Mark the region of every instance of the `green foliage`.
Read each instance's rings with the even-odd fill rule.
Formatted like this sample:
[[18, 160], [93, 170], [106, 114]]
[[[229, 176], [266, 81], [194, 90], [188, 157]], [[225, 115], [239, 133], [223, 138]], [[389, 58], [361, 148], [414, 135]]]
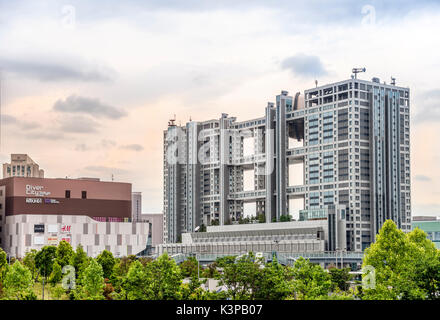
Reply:
[[37, 250], [35, 249], [29, 250], [31, 251], [26, 252], [25, 256], [23, 260], [23, 264], [31, 271], [32, 277], [35, 280], [37, 276], [37, 269], [35, 259], [37, 252]]
[[217, 262], [212, 262], [214, 263], [209, 264], [206, 268], [202, 270], [201, 275], [201, 277], [208, 278], [218, 278], [219, 274], [218, 270], [217, 269], [218, 265]]
[[217, 260], [218, 265], [224, 270], [219, 277], [220, 283], [218, 284], [227, 286], [227, 292], [228, 296], [235, 300], [236, 299], [253, 299], [255, 294], [258, 289], [258, 286], [260, 274], [260, 260], [255, 257], [252, 252], [241, 256], [237, 258], [232, 256], [222, 258]]
[[195, 276], [197, 277], [199, 273], [198, 272], [198, 268], [200, 268], [200, 267], [196, 258], [194, 257], [189, 257], [187, 260], [183, 261], [180, 265], [181, 272], [183, 277], [191, 277]]
[[266, 222], [266, 218], [264, 214], [258, 214], [257, 217], [258, 222], [260, 223], [264, 223]]
[[7, 271], [8, 266], [7, 259], [7, 255], [0, 247], [0, 284], [2, 283], [5, 275]]
[[279, 219], [280, 222], [287, 222], [291, 221], [291, 217], [288, 213], [287, 215], [281, 215]]
[[49, 283], [51, 283], [53, 287], [54, 286], [59, 282], [61, 281], [62, 277], [62, 268], [59, 264], [58, 261], [55, 261], [52, 268], [52, 272], [49, 278]]
[[41, 250], [37, 252], [35, 258], [35, 262], [36, 266], [40, 273], [40, 274], [46, 278], [51, 274], [54, 261], [54, 260], [56, 256], [56, 247], [52, 246], [46, 246], [41, 249]]
[[4, 279], [3, 284], [3, 288], [4, 294], [6, 299], [21, 300], [26, 300], [33, 299], [32, 291], [33, 281], [31, 272], [17, 260], [9, 269]]
[[377, 236], [376, 242], [366, 249], [363, 262], [363, 266], [371, 266], [375, 268], [376, 282], [375, 288], [370, 288], [363, 291], [362, 299], [391, 299], [395, 300], [420, 299], [439, 299], [440, 271], [440, 259], [439, 252], [431, 241], [426, 238], [426, 234], [418, 228], [406, 234], [401, 230], [399, 230], [393, 221], [387, 220]]
[[87, 266], [89, 261], [86, 253], [83, 249], [82, 245], [80, 244], [79, 244], [76, 249], [75, 253], [73, 254], [71, 262], [73, 266], [75, 269], [75, 274], [77, 279], [79, 278], [83, 271]]
[[169, 258], [167, 254], [165, 253], [152, 262], [146, 265], [145, 270], [150, 283], [151, 295], [147, 297], [150, 300], [171, 300], [180, 299], [180, 289], [182, 282], [182, 277], [180, 269], [176, 264], [174, 260]]
[[85, 269], [82, 275], [81, 284], [80, 286], [77, 286], [75, 298], [82, 300], [103, 300], [104, 298], [103, 294], [104, 290], [104, 283], [103, 270], [100, 264], [93, 258]]
[[256, 289], [255, 294], [254, 292], [255, 299], [262, 300], [281, 300], [285, 299], [290, 295], [293, 290], [292, 273], [291, 269], [287, 267], [284, 267], [275, 260], [273, 262], [266, 264], [264, 268], [260, 272], [260, 276], [258, 277]]
[[337, 288], [342, 291], [347, 291], [349, 288], [349, 282], [352, 278], [352, 276], [348, 273], [350, 272], [350, 268], [346, 268], [340, 269], [334, 267], [329, 269], [330, 278], [332, 283], [332, 290], [336, 290]]
[[96, 260], [101, 265], [103, 270], [104, 278], [108, 279], [110, 278], [113, 271], [113, 268], [116, 262], [116, 261], [111, 252], [107, 250], [103, 250], [98, 256]]
[[191, 274], [191, 278], [189, 283], [182, 284], [181, 291], [181, 299], [186, 300], [207, 300], [211, 298], [211, 297], [207, 291], [200, 286], [205, 283], [206, 283], [207, 280], [200, 280], [195, 274]]
[[134, 261], [130, 266], [128, 273], [123, 286], [125, 295], [127, 300], [142, 300], [146, 299], [152, 295], [150, 284], [150, 280], [145, 270], [143, 265], [138, 261]]
[[57, 248], [56, 251], [56, 261], [61, 268], [62, 268], [66, 265], [70, 264], [75, 254], [69, 242], [63, 240], [59, 243]]
[[[136, 257], [134, 255], [130, 255], [130, 256], [117, 259], [115, 264], [113, 267], [113, 271], [109, 279], [116, 293], [120, 293], [122, 289], [122, 285], [126, 277], [130, 267], [133, 262], [136, 261]], [[139, 261], [142, 263], [143, 259], [142, 261]]]
[[300, 300], [309, 300], [318, 299], [324, 296], [328, 296], [332, 285], [329, 274], [319, 265], [310, 263], [310, 261], [301, 257], [297, 260], [296, 260], [292, 269], [293, 281], [293, 286], [296, 298]]

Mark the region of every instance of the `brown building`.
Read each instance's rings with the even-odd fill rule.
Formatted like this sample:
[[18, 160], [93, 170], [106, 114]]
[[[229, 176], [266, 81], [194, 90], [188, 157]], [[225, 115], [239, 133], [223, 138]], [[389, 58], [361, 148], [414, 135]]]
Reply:
[[131, 183], [108, 182], [104, 182], [94, 179], [53, 179], [13, 177], [0, 180], [0, 186], [5, 186], [5, 216], [24, 214], [86, 215], [99, 221], [128, 221], [131, 217]]
[[46, 245], [56, 245], [61, 241], [67, 241], [75, 248], [81, 244], [88, 255], [94, 257], [104, 250], [108, 250], [118, 257], [143, 252], [152, 243], [151, 234], [152, 223], [148, 221], [131, 221], [131, 205], [132, 187], [130, 183], [106, 182], [88, 178], [74, 179], [50, 179], [38, 178], [10, 177], [0, 181], [0, 246], [6, 251], [9, 256], [22, 257], [31, 249], [39, 249]]

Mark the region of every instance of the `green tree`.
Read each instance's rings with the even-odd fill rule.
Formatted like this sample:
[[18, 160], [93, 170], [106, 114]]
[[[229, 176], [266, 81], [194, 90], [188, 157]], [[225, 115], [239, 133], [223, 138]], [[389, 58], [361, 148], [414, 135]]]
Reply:
[[194, 257], [188, 257], [187, 259], [180, 264], [180, 267], [182, 274], [183, 277], [187, 277], [198, 276], [200, 270], [197, 269], [201, 267], [200, 266], [196, 258]]
[[38, 272], [36, 265], [35, 258], [38, 251], [36, 249], [32, 249], [32, 250], [26, 252], [25, 256], [23, 259], [23, 264], [31, 271], [32, 277], [35, 280], [37, 276], [37, 270]]
[[76, 249], [75, 253], [73, 255], [71, 263], [75, 269], [75, 275], [77, 279], [79, 278], [83, 271], [87, 266], [89, 261], [86, 253], [83, 249], [82, 245], [80, 244], [79, 244]]
[[217, 262], [214, 262], [210, 264], [202, 271], [201, 276], [205, 278], [218, 278], [219, 274], [218, 270], [217, 269], [218, 265]]
[[45, 246], [39, 251], [38, 251], [35, 257], [35, 263], [36, 267], [39, 271], [39, 272], [43, 277], [43, 300], [44, 298], [44, 293], [45, 283], [47, 279], [47, 277], [51, 274], [55, 257], [56, 257], [56, 248], [52, 246]]
[[292, 275], [291, 269], [280, 264], [275, 260], [265, 265], [264, 269], [261, 270], [261, 275], [258, 279], [255, 294], [254, 293], [255, 299], [264, 300], [284, 300], [290, 295], [293, 290]]
[[180, 269], [176, 264], [174, 260], [169, 258], [169, 256], [165, 253], [152, 262], [146, 265], [145, 270], [150, 283], [151, 292], [149, 291], [150, 295], [147, 299], [152, 300], [173, 300], [180, 299], [180, 289], [182, 282], [182, 277]]
[[333, 267], [329, 269], [329, 273], [332, 284], [332, 290], [336, 290], [336, 288], [337, 288], [342, 291], [347, 291], [349, 288], [349, 282], [352, 278], [352, 277], [349, 272], [350, 272], [350, 268], [346, 268], [340, 269]]
[[62, 268], [59, 264], [58, 261], [55, 261], [52, 268], [52, 272], [49, 278], [49, 282], [54, 286], [59, 282], [61, 281], [62, 277]]
[[123, 286], [126, 299], [131, 300], [144, 300], [151, 296], [152, 294], [150, 286], [150, 280], [146, 272], [145, 273], [144, 266], [138, 261], [134, 261], [131, 265], [128, 272]]
[[0, 247], [0, 284], [1, 284], [3, 280], [6, 273], [8, 266], [7, 259], [7, 255]]
[[127, 257], [125, 256], [119, 259], [116, 259], [116, 263], [113, 267], [113, 271], [109, 279], [112, 285], [115, 292], [118, 293], [124, 294], [126, 293], [121, 293], [123, 283], [126, 278], [128, 272], [132, 263], [136, 261], [136, 257], [134, 255], [130, 255]]
[[32, 290], [33, 282], [32, 275], [30, 271], [17, 260], [9, 269], [6, 275], [4, 281], [3, 286], [4, 293], [7, 299], [20, 300], [27, 300], [34, 297]]
[[200, 280], [197, 275], [193, 273], [190, 278], [190, 282], [188, 283], [183, 283], [181, 287], [181, 299], [184, 300], [207, 300], [211, 298], [210, 294], [204, 289], [200, 286], [205, 283], [206, 283], [207, 280]]
[[103, 292], [104, 294], [104, 282], [103, 271], [102, 267], [95, 259], [91, 259], [89, 265], [85, 269], [82, 275], [81, 284], [80, 286], [77, 286], [77, 291], [76, 298], [83, 300], [104, 300]]
[[426, 234], [418, 228], [406, 234], [401, 229], [400, 231], [392, 220], [387, 220], [382, 227], [373, 244], [365, 250], [363, 262], [363, 267], [368, 266], [374, 267], [375, 273], [375, 287], [363, 289], [362, 299], [391, 299], [395, 300], [399, 299], [403, 300], [412, 299], [438, 299], [439, 295], [440, 273], [439, 275], [440, 263], [440, 259], [439, 252], [431, 241], [426, 238]]
[[229, 256], [218, 259], [217, 262], [219, 266], [223, 270], [219, 277], [219, 284], [227, 286], [227, 294], [233, 299], [254, 299], [254, 296], [258, 289], [259, 277], [260, 279], [262, 273], [260, 267], [262, 262], [254, 256], [252, 252], [239, 257]]
[[72, 264], [71, 263], [75, 253], [74, 252], [69, 242], [63, 240], [59, 243], [57, 248], [56, 251], [56, 260], [60, 267], [62, 268], [66, 265]]
[[103, 250], [98, 256], [96, 260], [101, 265], [103, 270], [104, 278], [109, 279], [110, 279], [111, 275], [113, 271], [113, 268], [116, 262], [116, 261], [111, 252], [107, 250]]
[[56, 256], [56, 248], [53, 246], [46, 246], [36, 253], [35, 260], [36, 267], [37, 267], [41, 275], [46, 278], [51, 274], [54, 261], [54, 260]]
[[292, 269], [293, 282], [293, 286], [296, 298], [302, 300], [313, 300], [328, 296], [332, 285], [329, 274], [319, 265], [310, 263], [310, 261], [301, 257], [296, 260]]

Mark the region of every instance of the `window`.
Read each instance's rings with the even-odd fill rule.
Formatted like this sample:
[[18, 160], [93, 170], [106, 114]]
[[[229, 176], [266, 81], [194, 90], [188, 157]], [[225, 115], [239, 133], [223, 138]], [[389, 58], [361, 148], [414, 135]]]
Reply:
[[65, 190], [65, 198], [70, 198], [70, 190]]
[[82, 191], [82, 199], [86, 199], [87, 197], [87, 191]]

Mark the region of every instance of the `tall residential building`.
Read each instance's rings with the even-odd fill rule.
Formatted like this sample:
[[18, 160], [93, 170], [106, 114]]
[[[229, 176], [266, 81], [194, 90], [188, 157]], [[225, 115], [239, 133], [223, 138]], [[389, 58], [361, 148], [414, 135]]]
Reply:
[[164, 133], [164, 243], [179, 242], [182, 233], [195, 231], [199, 226], [235, 224], [240, 220], [250, 205], [254, 214], [268, 222], [282, 221], [285, 215], [297, 216], [297, 208], [301, 216], [313, 216], [317, 211], [329, 217], [328, 209], [335, 205], [346, 207], [346, 247], [333, 249], [346, 249], [350, 251], [361, 251], [370, 244], [386, 219], [392, 219], [404, 231], [411, 230], [410, 151], [410, 104], [409, 89], [382, 83], [377, 78], [367, 81], [352, 77], [351, 79], [306, 90], [302, 99], [299, 92], [291, 96], [284, 90], [276, 98], [274, 103], [268, 102], [264, 117], [240, 122], [224, 113], [220, 118], [201, 122], [191, 121], [183, 126], [177, 126], [172, 119]]
[[14, 177], [18, 176], [19, 177], [25, 177], [44, 178], [44, 170], [40, 169], [38, 164], [33, 161], [27, 154], [11, 154], [11, 163], [3, 163], [3, 178]]
[[142, 193], [140, 192], [132, 192], [132, 205], [131, 209], [132, 213], [131, 219], [132, 217], [132, 221], [139, 221], [141, 220], [142, 210]]

